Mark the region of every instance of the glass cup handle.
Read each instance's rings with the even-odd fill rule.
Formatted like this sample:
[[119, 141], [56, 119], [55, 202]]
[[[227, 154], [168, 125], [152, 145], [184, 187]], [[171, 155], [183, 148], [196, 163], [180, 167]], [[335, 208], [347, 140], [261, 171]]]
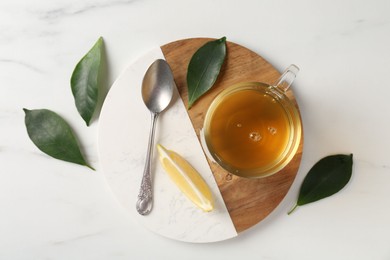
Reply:
[[287, 68], [276, 82], [274, 85], [276, 87], [282, 91], [285, 92], [288, 90], [295, 79], [299, 71], [299, 69], [296, 65], [292, 64]]

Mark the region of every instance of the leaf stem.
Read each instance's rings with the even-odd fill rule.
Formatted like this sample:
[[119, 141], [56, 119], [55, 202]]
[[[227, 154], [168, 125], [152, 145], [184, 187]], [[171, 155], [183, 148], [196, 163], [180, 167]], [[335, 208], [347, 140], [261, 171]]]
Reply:
[[286, 214], [290, 215], [298, 206], [297, 202], [294, 207]]
[[96, 171], [95, 168], [94, 168], [88, 164], [86, 164], [84, 165], [94, 171]]

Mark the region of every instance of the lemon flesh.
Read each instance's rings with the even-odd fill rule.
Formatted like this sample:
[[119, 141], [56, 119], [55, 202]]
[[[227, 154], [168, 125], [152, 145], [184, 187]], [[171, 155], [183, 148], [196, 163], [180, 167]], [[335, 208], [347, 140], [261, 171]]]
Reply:
[[174, 151], [168, 150], [164, 147], [158, 143], [157, 148], [159, 154], [159, 158], [162, 166], [171, 179], [188, 198], [197, 206], [204, 211], [207, 212], [211, 211], [214, 207], [213, 197], [209, 187], [201, 176], [187, 161]]

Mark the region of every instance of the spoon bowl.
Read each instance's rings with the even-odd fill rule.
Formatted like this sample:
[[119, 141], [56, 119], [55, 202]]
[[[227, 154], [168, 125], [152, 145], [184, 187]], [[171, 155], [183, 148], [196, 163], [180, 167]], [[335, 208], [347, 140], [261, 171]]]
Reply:
[[166, 109], [170, 102], [172, 98], [173, 94], [173, 89], [175, 86], [173, 75], [169, 66], [165, 60], [158, 59], [150, 66], [145, 75], [142, 84], [142, 97], [145, 104], [148, 109], [153, 113], [159, 113]]
[[145, 104], [151, 113], [151, 125], [147, 152], [145, 166], [140, 189], [136, 206], [138, 213], [142, 215], [146, 215], [150, 213], [153, 203], [152, 179], [151, 174], [151, 163], [153, 155], [155, 127], [159, 114], [167, 108], [172, 99], [174, 87], [176, 87], [171, 69], [166, 61], [162, 59], [158, 59], [150, 65], [144, 76], [142, 84], [142, 97]]

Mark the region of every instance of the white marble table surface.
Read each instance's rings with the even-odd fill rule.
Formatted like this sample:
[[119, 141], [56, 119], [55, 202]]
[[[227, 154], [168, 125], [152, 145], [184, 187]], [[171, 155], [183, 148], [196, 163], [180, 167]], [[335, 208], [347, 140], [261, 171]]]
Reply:
[[[107, 259], [311, 259], [390, 259], [390, 105], [389, 69], [390, 65], [390, 2], [386, 0], [303, 1], [227, 0], [204, 1], [156, 0], [34, 0], [1, 0], [0, 5], [0, 212], [0, 259], [35, 259], [39, 260], [60, 259], [102, 260]], [[109, 87], [130, 62], [151, 48], [179, 39], [195, 37], [226, 37], [231, 41], [241, 44], [260, 54], [280, 70], [293, 62], [302, 68], [295, 85], [295, 93], [301, 109], [305, 133], [304, 153], [298, 175], [289, 193], [276, 210], [264, 221], [235, 238], [221, 242], [205, 244], [191, 244], [168, 239], [153, 233], [138, 224], [117, 201], [106, 182], [98, 158], [97, 142], [98, 116], [88, 129], [77, 113], [69, 85], [70, 76], [76, 63], [100, 36], [104, 36], [107, 65], [105, 81]], [[48, 108], [62, 115], [72, 126], [82, 143], [84, 152], [96, 171], [50, 158], [39, 151], [28, 138], [24, 124], [23, 108]], [[348, 185], [339, 193], [329, 198], [300, 208], [290, 216], [285, 215], [296, 199], [301, 181], [314, 163], [323, 157], [335, 153], [354, 153], [353, 177]]]

